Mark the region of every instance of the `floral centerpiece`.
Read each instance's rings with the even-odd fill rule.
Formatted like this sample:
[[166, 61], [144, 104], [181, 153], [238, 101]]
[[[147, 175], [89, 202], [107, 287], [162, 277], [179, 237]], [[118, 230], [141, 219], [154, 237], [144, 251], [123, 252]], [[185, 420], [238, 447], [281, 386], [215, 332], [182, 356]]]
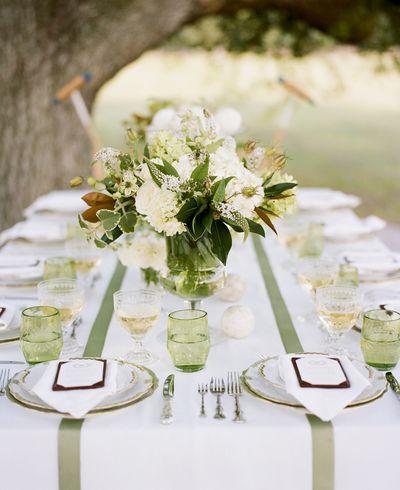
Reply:
[[155, 231], [165, 237], [167, 250], [167, 267], [161, 274], [163, 286], [172, 293], [193, 300], [211, 295], [223, 285], [224, 269], [232, 243], [231, 230], [243, 234], [244, 238], [253, 233], [265, 236], [263, 223], [275, 231], [271, 219], [281, 216], [292, 209], [295, 203], [294, 188], [297, 184], [293, 177], [281, 171], [287, 159], [281, 152], [249, 142], [239, 152], [234, 137], [222, 136], [217, 123], [211, 114], [203, 108], [195, 107], [180, 113], [175, 113], [166, 130], [151, 131], [142, 150], [138, 133], [128, 129], [127, 134], [130, 151], [125, 152], [112, 148], [104, 148], [95, 155], [95, 161], [102, 164], [105, 173], [101, 180], [88, 179], [95, 190], [82, 197], [89, 207], [79, 218], [80, 225], [99, 247], [110, 245], [123, 235], [134, 233], [138, 222], [146, 222]]

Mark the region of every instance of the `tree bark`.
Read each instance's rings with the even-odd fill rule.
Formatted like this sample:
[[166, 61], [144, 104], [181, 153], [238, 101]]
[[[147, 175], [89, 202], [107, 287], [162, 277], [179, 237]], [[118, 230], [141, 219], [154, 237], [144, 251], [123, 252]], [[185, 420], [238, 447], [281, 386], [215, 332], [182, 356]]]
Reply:
[[67, 187], [70, 178], [85, 171], [90, 160], [90, 146], [69, 100], [55, 107], [51, 102], [57, 90], [74, 76], [88, 70], [93, 73], [94, 78], [85, 91], [85, 97], [90, 107], [98, 89], [120, 69], [187, 23], [207, 13], [253, 6], [283, 8], [319, 27], [325, 27], [355, 3], [350, 0], [119, 0], [21, 0], [2, 0], [0, 7], [0, 85], [2, 109], [0, 116], [0, 230], [21, 218], [22, 210], [39, 195], [54, 189]]

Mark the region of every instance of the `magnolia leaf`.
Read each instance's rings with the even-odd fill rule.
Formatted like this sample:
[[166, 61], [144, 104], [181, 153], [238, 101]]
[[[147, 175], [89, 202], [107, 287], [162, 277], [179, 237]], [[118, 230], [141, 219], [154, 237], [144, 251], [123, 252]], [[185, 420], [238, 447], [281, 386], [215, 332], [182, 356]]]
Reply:
[[114, 207], [114, 202], [112, 203], [106, 203], [99, 205], [90, 207], [82, 213], [81, 212], [81, 217], [86, 221], [91, 223], [95, 223], [99, 222], [99, 219], [97, 215], [97, 212], [104, 209], [108, 209], [112, 210]]
[[266, 212], [262, 209], [258, 207], [254, 209], [257, 214], [270, 229], [277, 235], [277, 232], [271, 220]]
[[91, 192], [86, 194], [81, 198], [87, 205], [92, 206], [98, 206], [102, 204], [112, 204], [114, 208], [114, 206], [115, 200], [110, 196], [106, 194], [98, 192]]
[[186, 201], [177, 214], [176, 217], [180, 222], [185, 223], [193, 216], [195, 215], [199, 207], [199, 205], [196, 200], [197, 199], [191, 198]]
[[285, 191], [294, 188], [298, 184], [294, 182], [287, 182], [285, 183], [280, 183], [272, 186], [265, 189], [265, 195], [269, 195], [280, 194]]
[[262, 225], [254, 221], [247, 218], [246, 218], [248, 223], [250, 232], [253, 233], [260, 235], [264, 237], [265, 237], [265, 231]]
[[130, 233], [134, 231], [137, 220], [137, 215], [135, 211], [129, 211], [121, 217], [119, 224], [119, 226], [124, 233]]
[[226, 224], [219, 220], [212, 222], [211, 230], [212, 246], [212, 250], [224, 265], [226, 265], [227, 258], [232, 245], [232, 241], [231, 234]]
[[98, 218], [99, 218], [104, 229], [106, 233], [111, 231], [115, 229], [118, 225], [120, 221], [121, 217], [121, 215], [117, 212], [105, 209], [101, 209], [96, 213]]
[[192, 172], [190, 178], [193, 180], [197, 182], [201, 182], [205, 180], [206, 179], [208, 175], [209, 165], [209, 160], [207, 156], [206, 162], [197, 166]]

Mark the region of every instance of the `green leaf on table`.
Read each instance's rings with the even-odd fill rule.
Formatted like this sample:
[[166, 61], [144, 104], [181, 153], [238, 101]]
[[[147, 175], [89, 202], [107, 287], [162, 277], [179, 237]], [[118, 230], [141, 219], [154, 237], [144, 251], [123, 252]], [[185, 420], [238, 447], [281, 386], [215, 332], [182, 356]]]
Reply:
[[208, 155], [205, 162], [205, 163], [198, 165], [192, 172], [190, 178], [195, 181], [197, 182], [201, 182], [203, 181], [207, 178], [208, 174], [209, 166], [209, 160]]
[[119, 224], [119, 226], [124, 233], [130, 233], [134, 231], [137, 220], [137, 215], [135, 211], [130, 211], [123, 215], [122, 214]]
[[119, 213], [117, 212], [105, 209], [101, 209], [96, 213], [105, 231], [108, 232], [113, 230], [118, 226], [121, 217]]
[[199, 205], [195, 198], [191, 198], [186, 201], [178, 212], [176, 216], [177, 220], [181, 222], [185, 223], [191, 218], [195, 215], [199, 207]]
[[231, 234], [226, 224], [219, 220], [212, 222], [211, 230], [212, 246], [212, 250], [224, 265], [226, 265], [227, 258], [232, 245], [232, 241]]
[[254, 209], [257, 214], [268, 227], [277, 235], [277, 232], [273, 224], [266, 211], [258, 207]]
[[264, 192], [266, 196], [270, 195], [279, 194], [287, 190], [289, 190], [297, 186], [297, 183], [291, 182], [288, 182], [284, 183], [280, 183], [266, 188]]

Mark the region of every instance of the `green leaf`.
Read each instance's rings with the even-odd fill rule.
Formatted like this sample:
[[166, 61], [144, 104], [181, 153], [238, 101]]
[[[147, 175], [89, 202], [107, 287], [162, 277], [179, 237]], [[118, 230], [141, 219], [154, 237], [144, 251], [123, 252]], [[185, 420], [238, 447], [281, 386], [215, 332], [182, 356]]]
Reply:
[[260, 235], [264, 237], [265, 237], [265, 231], [262, 225], [254, 221], [247, 218], [246, 218], [248, 223], [250, 232], [253, 233]]
[[134, 231], [137, 220], [137, 215], [135, 211], [129, 211], [121, 217], [119, 224], [119, 226], [124, 233], [130, 233]]
[[96, 239], [95, 237], [94, 242], [97, 248], [104, 248], [108, 245], [106, 243], [101, 240], [97, 238]]
[[81, 228], [84, 229], [88, 229], [88, 226], [87, 225], [80, 214], [78, 216], [78, 222]]
[[161, 187], [162, 184], [163, 174], [157, 167], [154, 163], [150, 162], [147, 162], [147, 165], [149, 169], [150, 174], [153, 180], [158, 186], [159, 187]]
[[269, 195], [280, 194], [285, 191], [293, 188], [297, 186], [297, 183], [291, 182], [289, 183], [280, 183], [272, 186], [265, 189], [265, 195]]
[[186, 201], [177, 214], [176, 217], [179, 221], [185, 223], [191, 218], [195, 215], [199, 207], [199, 205], [196, 200], [195, 198], [191, 198]]
[[275, 173], [274, 171], [270, 176], [265, 179], [263, 183], [263, 187], [265, 187], [272, 179]]
[[226, 265], [227, 258], [232, 245], [232, 241], [231, 234], [226, 224], [219, 220], [213, 222], [211, 228], [212, 246], [212, 250], [224, 265]]
[[192, 232], [193, 237], [196, 241], [200, 239], [204, 234], [206, 231], [205, 227], [203, 223], [202, 218], [203, 213], [199, 213], [194, 216], [192, 223], [192, 228], [193, 234]]
[[143, 151], [143, 155], [147, 158], [150, 158], [149, 148], [147, 144], [144, 147]]
[[165, 171], [164, 173], [168, 174], [166, 175], [171, 175], [179, 178], [180, 177], [179, 174], [173, 165], [168, 162], [164, 160], [163, 159], [163, 163]]
[[272, 231], [277, 235], [277, 232], [271, 220], [266, 212], [262, 209], [258, 207], [254, 209], [257, 214]]
[[201, 182], [205, 180], [206, 179], [208, 175], [209, 165], [209, 159], [207, 156], [205, 163], [203, 164], [198, 165], [192, 172], [190, 178], [195, 181], [197, 182]]
[[214, 220], [214, 214], [212, 210], [210, 208], [206, 214], [205, 212], [202, 218], [202, 221], [205, 228], [210, 234], [211, 232], [211, 227]]
[[223, 201], [225, 197], [225, 194], [226, 186], [229, 182], [231, 180], [235, 177], [232, 176], [231, 177], [225, 178], [221, 180], [214, 183], [211, 189], [213, 193], [213, 202], [218, 203]]
[[123, 234], [122, 230], [118, 227], [111, 231], [106, 232], [101, 238], [101, 241], [105, 243], [105, 244], [109, 244], [116, 240], [118, 238]]
[[118, 225], [121, 217], [119, 213], [117, 212], [105, 209], [102, 209], [96, 212], [97, 216], [100, 220], [105, 231], [111, 231], [115, 229]]

